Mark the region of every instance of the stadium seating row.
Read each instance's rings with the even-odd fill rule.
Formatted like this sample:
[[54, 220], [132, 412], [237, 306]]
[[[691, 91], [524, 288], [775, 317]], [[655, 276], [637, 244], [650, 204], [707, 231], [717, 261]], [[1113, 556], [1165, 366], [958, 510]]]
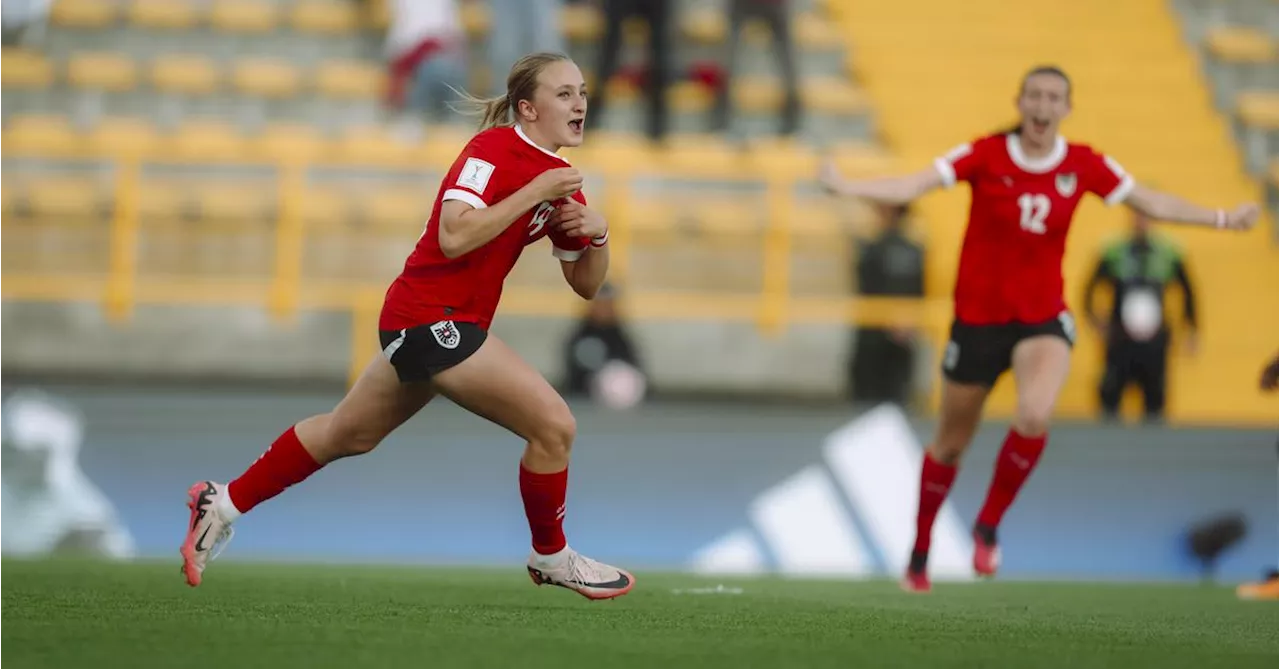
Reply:
[[[35, 51], [6, 48], [0, 61], [5, 89], [41, 90], [62, 82], [78, 89], [111, 92], [130, 92], [147, 85], [154, 91], [189, 96], [212, 95], [228, 89], [244, 96], [269, 99], [291, 99], [308, 90], [323, 97], [344, 100], [377, 100], [385, 88], [385, 71], [370, 61], [332, 60], [317, 64], [308, 72], [286, 59], [243, 58], [223, 68], [216, 59], [194, 54], [171, 54], [143, 64], [122, 53], [77, 53], [70, 58], [61, 72], [50, 59]], [[845, 79], [826, 77], [809, 77], [802, 84], [802, 97], [807, 108], [817, 113], [845, 116], [866, 112], [867, 104], [862, 93]], [[776, 79], [747, 78], [734, 82], [734, 101], [745, 112], [771, 112], [779, 108], [784, 92]], [[695, 82], [680, 82], [668, 92], [676, 110], [703, 111], [712, 106], [712, 91]], [[628, 91], [624, 87], [617, 92], [625, 96]]]
[[[358, 3], [335, 0], [297, 0], [288, 3], [259, 0], [217, 0], [207, 3], [188, 0], [134, 0], [124, 3], [96, 0], [58, 0], [54, 5], [51, 18], [55, 26], [81, 30], [105, 29], [125, 20], [131, 25], [150, 30], [186, 30], [207, 26], [216, 31], [237, 34], [260, 34], [283, 28], [306, 34], [325, 36], [350, 34], [365, 30], [384, 31], [390, 18], [386, 2]], [[710, 8], [702, 8], [683, 13], [680, 19], [681, 38], [700, 44], [718, 44], [724, 42], [728, 29], [724, 13]], [[601, 37], [602, 19], [598, 8], [591, 3], [565, 5], [560, 23], [568, 40], [593, 43]], [[795, 38], [807, 49], [835, 50], [842, 48], [841, 36], [827, 22], [812, 12], [798, 14], [794, 23]], [[470, 36], [477, 37], [487, 34], [491, 18], [485, 3], [468, 1], [461, 4], [461, 21]], [[744, 35], [749, 44], [767, 40], [766, 31], [751, 29]]]

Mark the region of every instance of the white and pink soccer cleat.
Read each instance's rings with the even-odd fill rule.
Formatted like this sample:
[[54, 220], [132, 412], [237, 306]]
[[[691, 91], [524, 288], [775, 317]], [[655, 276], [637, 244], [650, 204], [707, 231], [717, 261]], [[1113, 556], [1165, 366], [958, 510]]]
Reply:
[[635, 582], [634, 577], [628, 572], [581, 555], [571, 548], [567, 547], [553, 555], [542, 555], [535, 552], [531, 554], [527, 567], [530, 578], [537, 585], [549, 584], [570, 589], [591, 600], [610, 599], [624, 595], [631, 590]]
[[229, 502], [225, 485], [207, 481], [194, 484], [188, 491], [188, 506], [191, 510], [188, 532], [180, 550], [183, 559], [182, 572], [188, 585], [194, 587], [200, 585], [203, 572], [208, 562], [220, 553], [233, 536], [231, 521], [218, 511], [220, 506]]

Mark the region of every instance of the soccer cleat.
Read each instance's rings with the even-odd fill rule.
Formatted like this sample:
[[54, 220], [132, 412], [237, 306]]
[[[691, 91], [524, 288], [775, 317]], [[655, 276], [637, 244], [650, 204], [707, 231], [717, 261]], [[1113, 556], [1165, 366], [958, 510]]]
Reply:
[[904, 591], [918, 593], [928, 593], [931, 589], [931, 583], [927, 573], [927, 553], [913, 553], [907, 569], [900, 585]]
[[205, 481], [194, 484], [189, 490], [187, 506], [191, 509], [190, 522], [186, 538], [180, 550], [183, 559], [182, 572], [189, 586], [194, 587], [200, 585], [203, 572], [209, 560], [216, 558], [222, 551], [233, 536], [231, 522], [224, 519], [218, 510], [218, 502], [227, 494], [225, 485]]
[[1265, 580], [1258, 582], [1241, 584], [1236, 591], [1238, 598], [1245, 600], [1269, 600], [1274, 601], [1280, 598], [1280, 579], [1275, 572], [1270, 572]]
[[974, 547], [973, 564], [974, 571], [980, 576], [993, 577], [998, 570], [1001, 559], [1001, 554], [994, 528], [976, 525], [973, 534]]
[[532, 581], [537, 585], [549, 584], [570, 589], [589, 599], [595, 600], [615, 598], [629, 593], [636, 581], [630, 573], [584, 556], [568, 547], [551, 557], [533, 552], [528, 560], [527, 571]]

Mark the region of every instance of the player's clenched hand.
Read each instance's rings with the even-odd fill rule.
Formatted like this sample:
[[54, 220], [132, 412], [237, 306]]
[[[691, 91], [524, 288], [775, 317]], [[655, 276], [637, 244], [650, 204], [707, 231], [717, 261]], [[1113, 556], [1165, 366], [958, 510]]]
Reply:
[[1260, 207], [1256, 204], [1250, 203], [1238, 206], [1234, 209], [1226, 214], [1225, 228], [1236, 230], [1246, 230], [1251, 229], [1256, 222], [1260, 213]]
[[571, 237], [586, 237], [593, 238], [603, 236], [607, 230], [607, 223], [602, 215], [574, 200], [570, 200], [564, 204], [558, 207], [548, 222], [556, 229]]
[[1271, 359], [1271, 363], [1262, 372], [1262, 390], [1280, 390], [1280, 353], [1276, 353], [1275, 357]]
[[578, 169], [570, 167], [547, 170], [543, 172], [530, 182], [530, 186], [542, 201], [551, 201], [568, 197], [582, 189], [583, 177]]

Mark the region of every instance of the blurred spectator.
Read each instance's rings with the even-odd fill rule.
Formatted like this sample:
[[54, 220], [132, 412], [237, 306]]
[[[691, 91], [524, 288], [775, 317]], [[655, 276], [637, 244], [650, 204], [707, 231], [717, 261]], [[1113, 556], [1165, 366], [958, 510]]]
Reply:
[[466, 40], [456, 0], [394, 0], [391, 5], [390, 25], [386, 42], [386, 52], [390, 66], [388, 106], [420, 120], [428, 118], [443, 119], [449, 111], [448, 104], [455, 95], [450, 87], [460, 90], [466, 87]]
[[526, 54], [537, 52], [566, 53], [560, 19], [563, 2], [559, 0], [489, 0], [491, 21], [491, 27], [488, 43], [490, 80], [488, 87], [491, 95], [500, 95], [506, 92], [506, 76], [514, 63]]
[[623, 24], [626, 19], [636, 16], [644, 18], [649, 27], [647, 74], [643, 77], [643, 87], [648, 106], [647, 135], [656, 142], [664, 137], [667, 129], [667, 108], [665, 96], [669, 77], [670, 23], [672, 4], [670, 0], [604, 0], [605, 31], [600, 50], [595, 82], [591, 94], [589, 113], [593, 118], [602, 118], [605, 106], [607, 84], [618, 68], [618, 62], [623, 43]]
[[[1280, 599], [1280, 570], [1272, 569], [1267, 570], [1262, 580], [1258, 582], [1241, 584], [1237, 589], [1237, 596], [1242, 599], [1251, 600], [1275, 600]], [[1260, 387], [1263, 391], [1269, 392], [1277, 390], [1280, 385], [1280, 355], [1276, 356], [1264, 369], [1261, 376]]]
[[46, 25], [51, 5], [51, 0], [3, 0], [0, 4], [0, 20], [3, 26], [3, 45], [19, 44], [27, 36], [29, 31], [42, 32]]
[[647, 393], [647, 379], [633, 343], [617, 312], [617, 289], [607, 282], [590, 303], [586, 314], [565, 344], [565, 394], [573, 396], [589, 396], [596, 401], [617, 408], [626, 408], [638, 404]]
[[[904, 407], [909, 404], [915, 359], [916, 330], [908, 327], [895, 328], [861, 328], [854, 331], [854, 346], [850, 360], [849, 377], [852, 399], [856, 402], [892, 402]], [[867, 243], [858, 242], [855, 291], [857, 295], [877, 296], [920, 297], [924, 294], [923, 276], [924, 252], [923, 247], [905, 236], [908, 208], [904, 206], [882, 206], [884, 228], [880, 236]]]
[[787, 0], [729, 0], [729, 32], [728, 36], [725, 80], [720, 88], [715, 111], [715, 122], [718, 130], [726, 131], [730, 125], [732, 86], [735, 74], [739, 41], [744, 23], [750, 19], [756, 19], [764, 22], [772, 34], [773, 46], [779, 67], [785, 92], [781, 131], [784, 136], [794, 134], [799, 128], [801, 107], [798, 88], [799, 82], [793, 41], [791, 36], [788, 4]]
[[[1166, 372], [1170, 333], [1165, 317], [1164, 296], [1170, 284], [1176, 282], [1181, 286], [1184, 297], [1184, 320], [1188, 329], [1186, 340], [1188, 351], [1195, 350], [1196, 313], [1195, 298], [1182, 255], [1176, 247], [1151, 231], [1151, 220], [1134, 211], [1132, 236], [1106, 248], [1085, 290], [1084, 312], [1090, 324], [1098, 330], [1106, 343], [1105, 371], [1099, 389], [1100, 402], [1105, 419], [1113, 419], [1117, 416], [1124, 389], [1135, 382], [1143, 389], [1146, 418], [1152, 421], [1163, 420], [1166, 398]], [[1094, 308], [1094, 298], [1097, 288], [1104, 283], [1111, 284], [1114, 297], [1111, 315], [1105, 319], [1098, 316]]]
[[3, 516], [1, 520], [3, 552], [7, 555], [42, 556], [58, 553], [73, 553], [115, 558], [129, 558], [134, 554], [133, 540], [126, 528], [121, 524], [111, 503], [83, 472], [77, 461], [83, 435], [83, 425], [78, 415], [68, 405], [41, 393], [22, 391], [5, 400], [3, 411], [3, 484], [1, 488]]

